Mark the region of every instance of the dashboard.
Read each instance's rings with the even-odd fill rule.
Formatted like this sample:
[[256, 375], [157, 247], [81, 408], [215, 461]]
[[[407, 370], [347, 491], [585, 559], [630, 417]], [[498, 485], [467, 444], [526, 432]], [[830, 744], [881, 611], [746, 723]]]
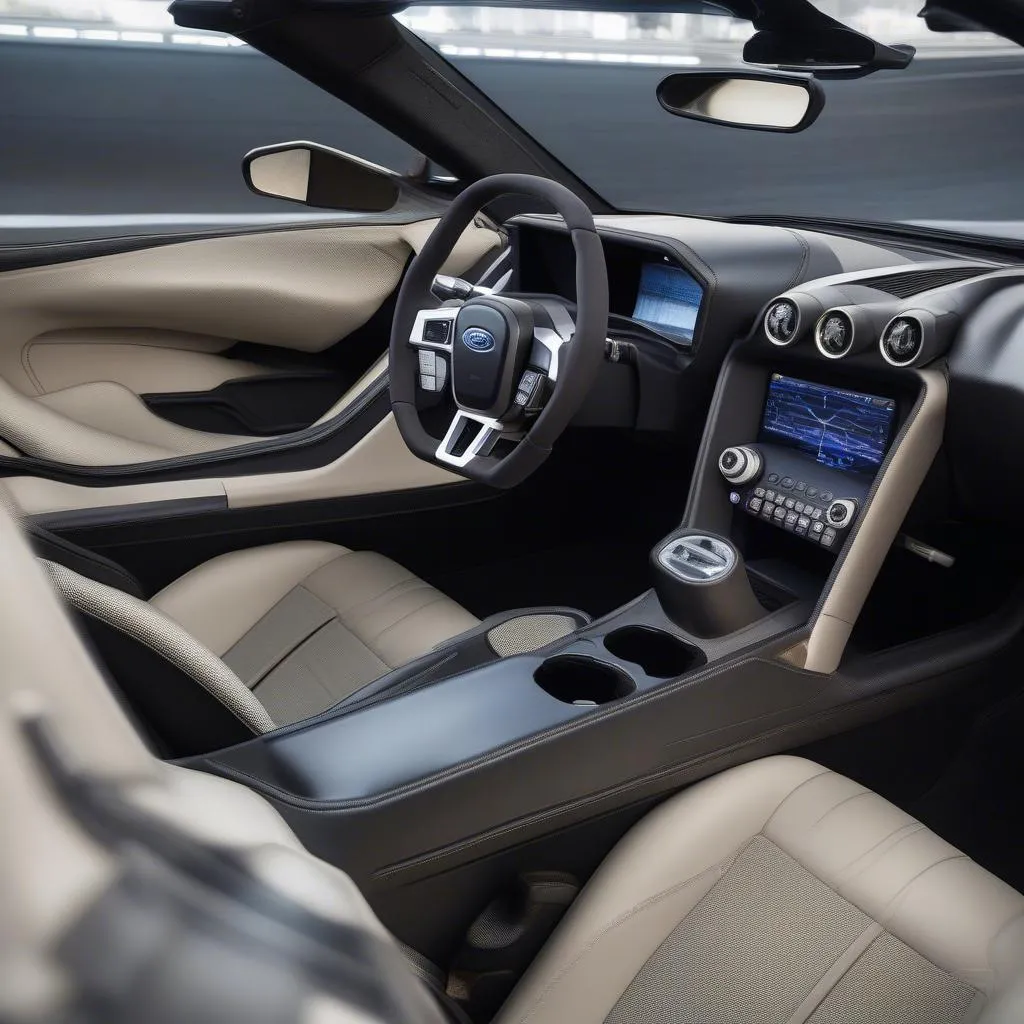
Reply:
[[[656, 240], [633, 240], [604, 238], [604, 246], [609, 282], [610, 327], [612, 332], [667, 342], [683, 350], [692, 350], [699, 337], [708, 286], [701, 271], [683, 261], [668, 247]], [[571, 242], [565, 234], [519, 225], [515, 242], [518, 264], [515, 291], [536, 294], [555, 294], [571, 300], [575, 299], [575, 258]]]
[[[1024, 265], [944, 251], [925, 241], [881, 242], [805, 229], [654, 215], [611, 215], [596, 218], [609, 273], [609, 360], [631, 364], [632, 406], [614, 422], [641, 431], [667, 432], [694, 449], [704, 429], [707, 404], [728, 357], [758, 367], [763, 376], [748, 397], [753, 411], [744, 441], [768, 443], [776, 452], [811, 460], [822, 474], [837, 472], [869, 484], [918, 398], [921, 371], [937, 367], [950, 382], [942, 466], [947, 503], [989, 518], [1012, 519], [1024, 498], [1024, 474], [1013, 474], [994, 495], [990, 483], [1018, 460], [1016, 437], [1024, 432]], [[515, 268], [511, 290], [575, 299], [573, 245], [557, 218], [527, 214], [508, 223]], [[618, 399], [602, 384], [596, 426], [604, 410], [617, 408]]]

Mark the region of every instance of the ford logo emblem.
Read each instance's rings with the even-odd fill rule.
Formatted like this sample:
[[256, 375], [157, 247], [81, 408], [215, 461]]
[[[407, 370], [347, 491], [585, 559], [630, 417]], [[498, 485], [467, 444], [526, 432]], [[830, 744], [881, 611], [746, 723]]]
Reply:
[[482, 328], [476, 327], [472, 327], [465, 330], [462, 334], [462, 342], [466, 347], [475, 352], [486, 352], [492, 350], [495, 345], [495, 338], [490, 332]]

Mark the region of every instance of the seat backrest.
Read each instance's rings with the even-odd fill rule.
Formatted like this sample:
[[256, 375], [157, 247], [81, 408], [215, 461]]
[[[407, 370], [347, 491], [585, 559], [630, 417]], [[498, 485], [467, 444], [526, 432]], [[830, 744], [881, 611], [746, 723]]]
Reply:
[[224, 661], [185, 631], [179, 624], [143, 599], [92, 579], [52, 560], [40, 559], [50, 579], [69, 607], [76, 611], [119, 692], [142, 721], [162, 754], [177, 758], [205, 752], [248, 739], [276, 727], [265, 707]]

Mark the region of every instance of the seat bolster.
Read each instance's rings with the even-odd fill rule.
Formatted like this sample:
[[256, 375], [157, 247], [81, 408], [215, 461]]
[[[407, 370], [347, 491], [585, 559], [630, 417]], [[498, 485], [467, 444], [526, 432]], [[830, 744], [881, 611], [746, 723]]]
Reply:
[[201, 564], [167, 586], [151, 599], [152, 604], [175, 621], [217, 655], [222, 656], [254, 625], [291, 590], [316, 570], [349, 552], [342, 546], [320, 541], [290, 541], [227, 553]]
[[762, 830], [770, 816], [793, 791], [827, 770], [809, 761], [781, 755], [742, 766], [695, 785], [652, 811], [618, 843], [591, 879], [556, 932], [500, 1012], [499, 1024], [518, 1022], [592, 1024], [603, 1022], [639, 970], [677, 925], [696, 906], [748, 841]]
[[[815, 876], [882, 925], [889, 932], [943, 970], [958, 977], [985, 993], [999, 985], [999, 963], [1024, 963], [1024, 936], [1020, 927], [1024, 910], [1024, 897], [887, 800], [844, 777], [830, 772], [811, 780], [785, 800], [763, 829], [766, 836]], [[999, 957], [995, 957], [995, 938], [1003, 939]]]

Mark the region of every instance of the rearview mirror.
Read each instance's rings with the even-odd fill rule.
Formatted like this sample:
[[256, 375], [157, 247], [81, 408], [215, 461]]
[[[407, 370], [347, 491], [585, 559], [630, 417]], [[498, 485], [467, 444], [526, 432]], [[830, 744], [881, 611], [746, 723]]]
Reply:
[[243, 174], [248, 187], [258, 194], [300, 203], [312, 207], [368, 213], [383, 213], [393, 208], [399, 200], [402, 188], [402, 179], [398, 174], [349, 154], [310, 142], [291, 142], [254, 149], [243, 158]]
[[815, 121], [824, 105], [824, 92], [811, 76], [730, 70], [726, 72], [684, 71], [667, 76], [658, 86], [657, 97], [662, 107], [672, 115], [755, 130], [782, 132], [799, 132]]

